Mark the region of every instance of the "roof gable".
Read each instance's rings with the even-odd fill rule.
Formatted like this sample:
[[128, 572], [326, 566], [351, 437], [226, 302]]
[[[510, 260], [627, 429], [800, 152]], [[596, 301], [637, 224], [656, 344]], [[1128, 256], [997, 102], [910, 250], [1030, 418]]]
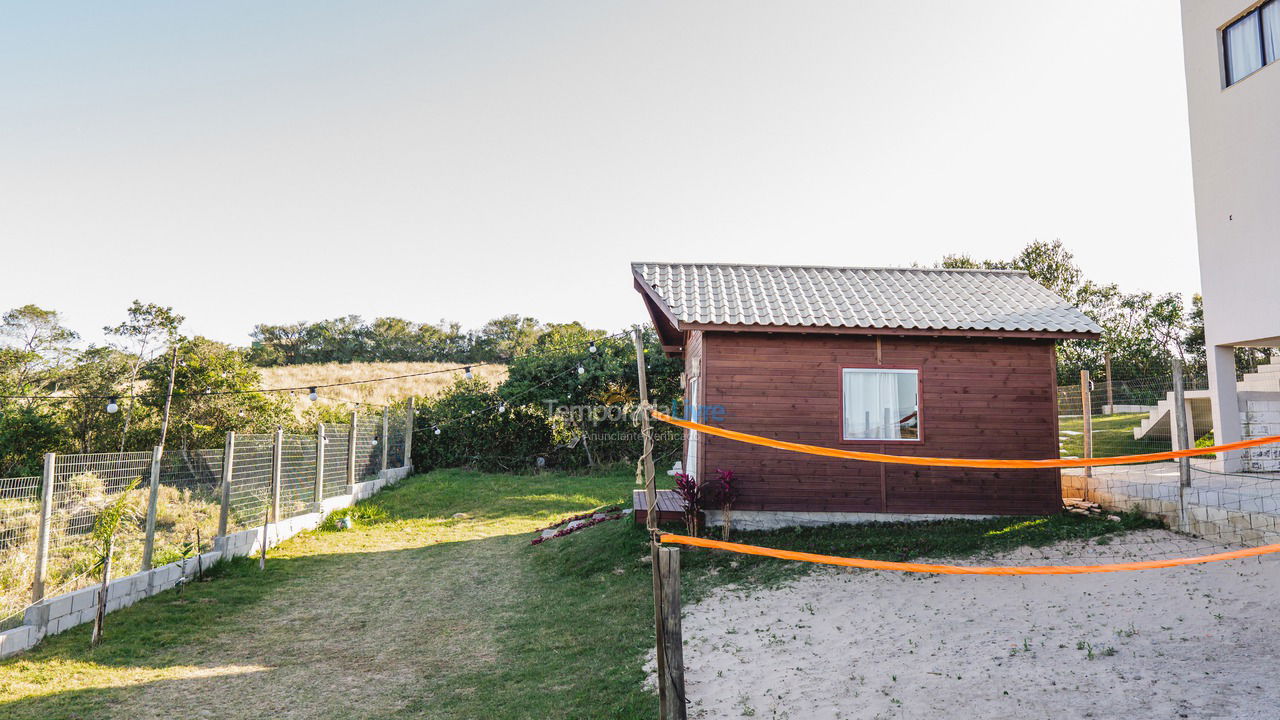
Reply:
[[937, 331], [992, 331], [1004, 333], [1069, 333], [1091, 338], [1102, 330], [1083, 313], [1021, 271], [745, 265], [729, 264], [682, 264], [641, 262], [631, 264], [637, 283], [662, 305], [661, 309], [681, 326], [696, 325], [808, 328]]

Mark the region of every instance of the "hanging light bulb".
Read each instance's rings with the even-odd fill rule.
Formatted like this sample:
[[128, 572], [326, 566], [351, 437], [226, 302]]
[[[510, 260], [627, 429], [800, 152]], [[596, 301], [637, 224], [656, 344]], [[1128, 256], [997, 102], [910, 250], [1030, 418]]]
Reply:
[[582, 376], [585, 372], [585, 368], [580, 363], [577, 368], [577, 373]]
[[501, 403], [498, 407], [498, 413], [500, 414], [504, 412], [506, 408], [505, 403]]
[[593, 354], [597, 352], [597, 348], [596, 344], [593, 340], [590, 344], [588, 349], [590, 353], [594, 353]]
[[472, 368], [468, 365], [465, 369], [464, 377], [469, 380], [473, 378]]
[[433, 432], [437, 436], [441, 434], [441, 431], [439, 427], [435, 427]]
[[377, 440], [376, 438], [372, 440], [372, 446], [377, 446], [378, 444], [378, 438]]
[[111, 397], [106, 407], [106, 411], [111, 414], [115, 413], [119, 410], [116, 397]]
[[318, 398], [317, 388], [313, 386], [314, 387], [310, 387], [309, 398], [312, 401], [316, 401]]

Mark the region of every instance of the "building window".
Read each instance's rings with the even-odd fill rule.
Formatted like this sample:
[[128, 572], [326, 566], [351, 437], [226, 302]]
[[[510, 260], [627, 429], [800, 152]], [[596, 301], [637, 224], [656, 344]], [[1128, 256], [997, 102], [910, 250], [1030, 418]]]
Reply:
[[868, 369], [844, 368], [842, 379], [843, 409], [843, 440], [920, 440], [919, 394], [918, 370], [901, 369]]
[[1266, 65], [1275, 62], [1280, 38], [1280, 0], [1269, 0], [1232, 23], [1223, 30], [1222, 37], [1225, 64], [1226, 86], [1232, 85]]

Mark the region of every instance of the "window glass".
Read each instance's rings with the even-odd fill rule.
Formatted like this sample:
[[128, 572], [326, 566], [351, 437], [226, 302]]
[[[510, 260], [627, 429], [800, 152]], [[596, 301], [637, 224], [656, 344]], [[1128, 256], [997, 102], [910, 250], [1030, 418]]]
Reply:
[[918, 386], [918, 371], [912, 370], [859, 369], [844, 369], [843, 374], [843, 437], [848, 440], [865, 439], [918, 440], [920, 432]]
[[1260, 14], [1255, 11], [1228, 26], [1224, 32], [1224, 50], [1226, 62], [1227, 85], [1232, 85], [1263, 66], [1262, 44], [1259, 29]]

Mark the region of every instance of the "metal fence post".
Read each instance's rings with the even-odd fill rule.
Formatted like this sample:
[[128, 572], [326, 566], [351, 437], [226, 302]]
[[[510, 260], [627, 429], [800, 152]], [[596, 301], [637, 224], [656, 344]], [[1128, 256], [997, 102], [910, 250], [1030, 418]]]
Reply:
[[389, 437], [389, 420], [388, 409], [384, 408], [382, 415], [382, 428], [380, 441], [381, 451], [380, 474], [387, 469], [388, 463]]
[[407, 402], [405, 434], [402, 466], [410, 469], [412, 465], [411, 461], [412, 443], [414, 433], [416, 410], [414, 398], [410, 397]]
[[319, 423], [317, 428], [316, 447], [316, 467], [314, 489], [313, 493], [316, 511], [322, 511], [322, 504], [324, 495], [325, 446], [327, 442], [324, 423]]
[[229, 512], [231, 493], [231, 485], [234, 471], [235, 431], [229, 431], [226, 435], [223, 460], [218, 534], [220, 538], [226, 538], [229, 522]]
[[45, 595], [47, 578], [47, 560], [51, 529], [50, 525], [54, 485], [56, 474], [56, 453], [45, 453], [42, 476], [42, 488], [41, 511], [35, 562], [35, 570], [32, 588], [32, 604], [42, 601]]
[[348, 437], [347, 478], [348, 494], [354, 494], [356, 454], [356, 450], [358, 434], [358, 422], [359, 418], [358, 411], [354, 411], [351, 413]]
[[283, 428], [277, 428], [273, 440], [273, 448], [271, 478], [271, 522], [280, 522], [280, 497], [282, 466], [283, 434]]
[[158, 495], [159, 491], [161, 462], [163, 450], [162, 446], [158, 446], [153, 449], [151, 467], [148, 506], [145, 524], [145, 538], [140, 570], [145, 571], [151, 569], [154, 551], [155, 530], [158, 507]]
[[[1090, 375], [1088, 370], [1081, 370], [1080, 375], [1081, 391], [1083, 448], [1082, 457], [1091, 458], [1093, 453], [1091, 427], [1091, 406]], [[1084, 473], [1086, 477], [1092, 477], [1092, 467], [1085, 467]]]

